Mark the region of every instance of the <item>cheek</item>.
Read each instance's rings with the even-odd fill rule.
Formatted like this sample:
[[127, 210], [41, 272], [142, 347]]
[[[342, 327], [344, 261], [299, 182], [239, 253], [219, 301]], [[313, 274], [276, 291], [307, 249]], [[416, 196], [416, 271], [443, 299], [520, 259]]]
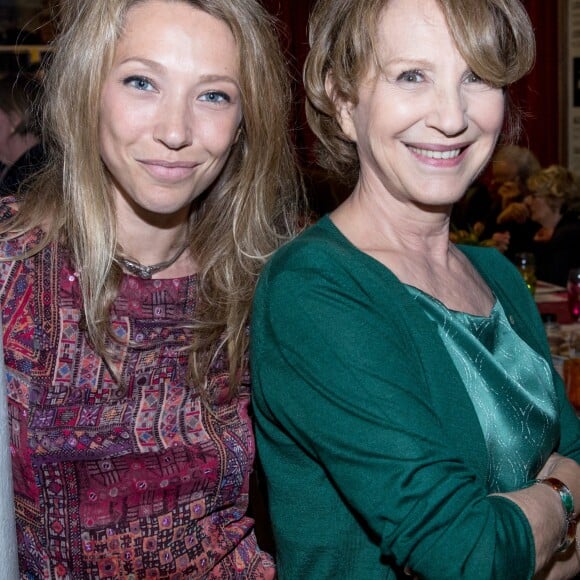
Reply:
[[220, 156], [228, 152], [236, 140], [239, 123], [238, 117], [233, 115], [218, 119], [209, 117], [209, 118], [200, 119], [198, 123], [194, 122], [194, 139], [198, 139], [205, 147], [209, 151], [215, 155]]
[[99, 116], [99, 133], [102, 148], [106, 143], [111, 144], [131, 140], [131, 137], [143, 133], [147, 120], [147, 111], [142, 107], [136, 107], [134, 103], [125, 102], [123, 95], [110, 86], [105, 86], [101, 98]]
[[545, 214], [548, 213], [552, 213], [553, 210], [550, 208], [546, 202], [542, 201], [540, 204], [540, 208], [541, 213]]
[[499, 134], [503, 126], [505, 114], [505, 99], [502, 92], [498, 94], [482, 94], [480, 98], [476, 101], [475, 106], [477, 111], [478, 123], [482, 129], [490, 133]]
[[102, 109], [99, 124], [99, 139], [101, 151], [121, 148], [135, 142], [138, 138], [146, 135], [145, 126], [146, 124], [144, 115], [140, 115], [134, 110], [115, 106]]

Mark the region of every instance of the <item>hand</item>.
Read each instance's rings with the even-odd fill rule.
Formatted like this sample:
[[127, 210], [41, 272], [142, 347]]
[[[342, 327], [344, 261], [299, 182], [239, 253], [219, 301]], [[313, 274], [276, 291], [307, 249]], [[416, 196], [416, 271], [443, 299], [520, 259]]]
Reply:
[[554, 452], [548, 459], [536, 477], [542, 479], [549, 477], [553, 477], [558, 479], [565, 483], [569, 488], [575, 500], [575, 516], [578, 517], [580, 510], [580, 465], [574, 460]]
[[496, 220], [498, 224], [503, 224], [511, 222], [515, 222], [521, 224], [525, 223], [529, 216], [529, 212], [527, 207], [524, 203], [514, 202], [511, 203], [501, 212]]
[[500, 252], [504, 253], [508, 249], [510, 241], [510, 232], [495, 232], [489, 240], [487, 240], [482, 244], [489, 247], [493, 247], [497, 248]]
[[536, 233], [534, 236], [534, 240], [540, 242], [545, 242], [549, 241], [552, 237], [554, 230], [553, 228], [541, 227]]
[[[562, 580], [574, 578], [580, 573], [580, 526], [576, 533], [576, 541], [565, 553], [556, 553], [548, 563], [534, 576], [534, 580]], [[579, 491], [577, 484], [580, 480], [580, 466], [573, 460], [556, 453], [553, 453], [538, 474], [538, 478], [554, 477], [563, 481], [569, 486], [574, 498], [580, 498]], [[575, 512], [577, 519], [580, 509], [580, 501], [575, 500]]]
[[557, 466], [560, 461], [566, 460], [565, 456], [558, 453], [552, 453], [540, 471], [537, 475], [537, 479], [544, 479], [551, 476], [553, 471]]
[[498, 193], [502, 199], [502, 206], [505, 207], [514, 199], [518, 197], [521, 193], [519, 186], [516, 181], [505, 181], [498, 189]]
[[568, 580], [576, 577], [580, 572], [580, 538], [578, 534], [580, 533], [580, 528], [579, 526], [576, 538], [576, 543], [565, 553], [555, 555], [553, 559], [540, 571], [533, 576], [534, 580]]

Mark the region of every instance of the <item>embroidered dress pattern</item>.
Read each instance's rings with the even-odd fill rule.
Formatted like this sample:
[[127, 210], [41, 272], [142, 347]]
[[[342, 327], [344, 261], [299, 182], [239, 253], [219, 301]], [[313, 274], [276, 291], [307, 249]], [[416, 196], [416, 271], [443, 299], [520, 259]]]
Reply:
[[[238, 397], [229, 400], [227, 369], [223, 356], [211, 368], [212, 404], [203, 406], [197, 393], [185, 384], [186, 351], [191, 335], [184, 322], [195, 305], [196, 277], [167, 280], [144, 280], [126, 275], [114, 308], [114, 331], [124, 348], [123, 365], [114, 368], [122, 379], [118, 386], [100, 357], [96, 356], [82, 328], [78, 279], [62, 250], [50, 246], [29, 260], [0, 263], [0, 287], [4, 328], [4, 344], [8, 378], [11, 443], [21, 574], [23, 578], [273, 578], [274, 570], [270, 557], [257, 548], [252, 521], [247, 515], [249, 476], [254, 456], [254, 445], [248, 413], [249, 389], [247, 372]], [[12, 255], [23, 249], [25, 241], [3, 243], [2, 255]]]

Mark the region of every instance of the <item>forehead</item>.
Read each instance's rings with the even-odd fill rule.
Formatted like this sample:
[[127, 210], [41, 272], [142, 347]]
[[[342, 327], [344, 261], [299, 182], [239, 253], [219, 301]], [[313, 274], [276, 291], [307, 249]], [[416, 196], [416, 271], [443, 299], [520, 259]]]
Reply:
[[165, 56], [170, 54], [174, 57], [176, 52], [180, 53], [184, 63], [192, 59], [222, 68], [224, 74], [237, 74], [239, 58], [239, 50], [229, 26], [223, 21], [181, 0], [146, 0], [135, 4], [126, 12], [122, 30], [114, 51], [114, 60], [137, 57], [149, 58], [153, 55], [162, 60]]
[[386, 48], [390, 51], [413, 52], [429, 46], [434, 41], [439, 42], [443, 39], [449, 42], [453, 43], [449, 33], [447, 23], [441, 8], [436, 0], [389, 0], [382, 8], [377, 24], [376, 38], [382, 49]]

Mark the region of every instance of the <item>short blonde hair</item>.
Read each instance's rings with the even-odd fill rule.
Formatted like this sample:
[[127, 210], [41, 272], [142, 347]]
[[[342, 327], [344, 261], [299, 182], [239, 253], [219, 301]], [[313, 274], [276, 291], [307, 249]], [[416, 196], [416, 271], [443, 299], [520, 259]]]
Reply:
[[[338, 177], [353, 183], [358, 177], [359, 165], [356, 147], [342, 131], [337, 121], [337, 111], [333, 97], [327, 93], [326, 80], [331, 74], [335, 95], [342, 100], [357, 103], [359, 83], [372, 65], [377, 62], [376, 35], [381, 13], [390, 0], [318, 0], [310, 21], [309, 37], [310, 51], [305, 64], [304, 81], [307, 97], [306, 111], [309, 125], [321, 143], [320, 163]], [[473, 72], [493, 87], [506, 87], [522, 77], [531, 69], [535, 58], [535, 44], [533, 30], [527, 13], [519, 0], [437, 0], [447, 21], [451, 33], [460, 53]], [[508, 106], [507, 131], [511, 137], [519, 129], [519, 118], [514, 108]]]
[[532, 195], [545, 198], [549, 206], [553, 209], [567, 208], [571, 206], [577, 206], [580, 201], [580, 189], [575, 175], [565, 167], [555, 164], [540, 170], [528, 178], [527, 182], [527, 186]]

